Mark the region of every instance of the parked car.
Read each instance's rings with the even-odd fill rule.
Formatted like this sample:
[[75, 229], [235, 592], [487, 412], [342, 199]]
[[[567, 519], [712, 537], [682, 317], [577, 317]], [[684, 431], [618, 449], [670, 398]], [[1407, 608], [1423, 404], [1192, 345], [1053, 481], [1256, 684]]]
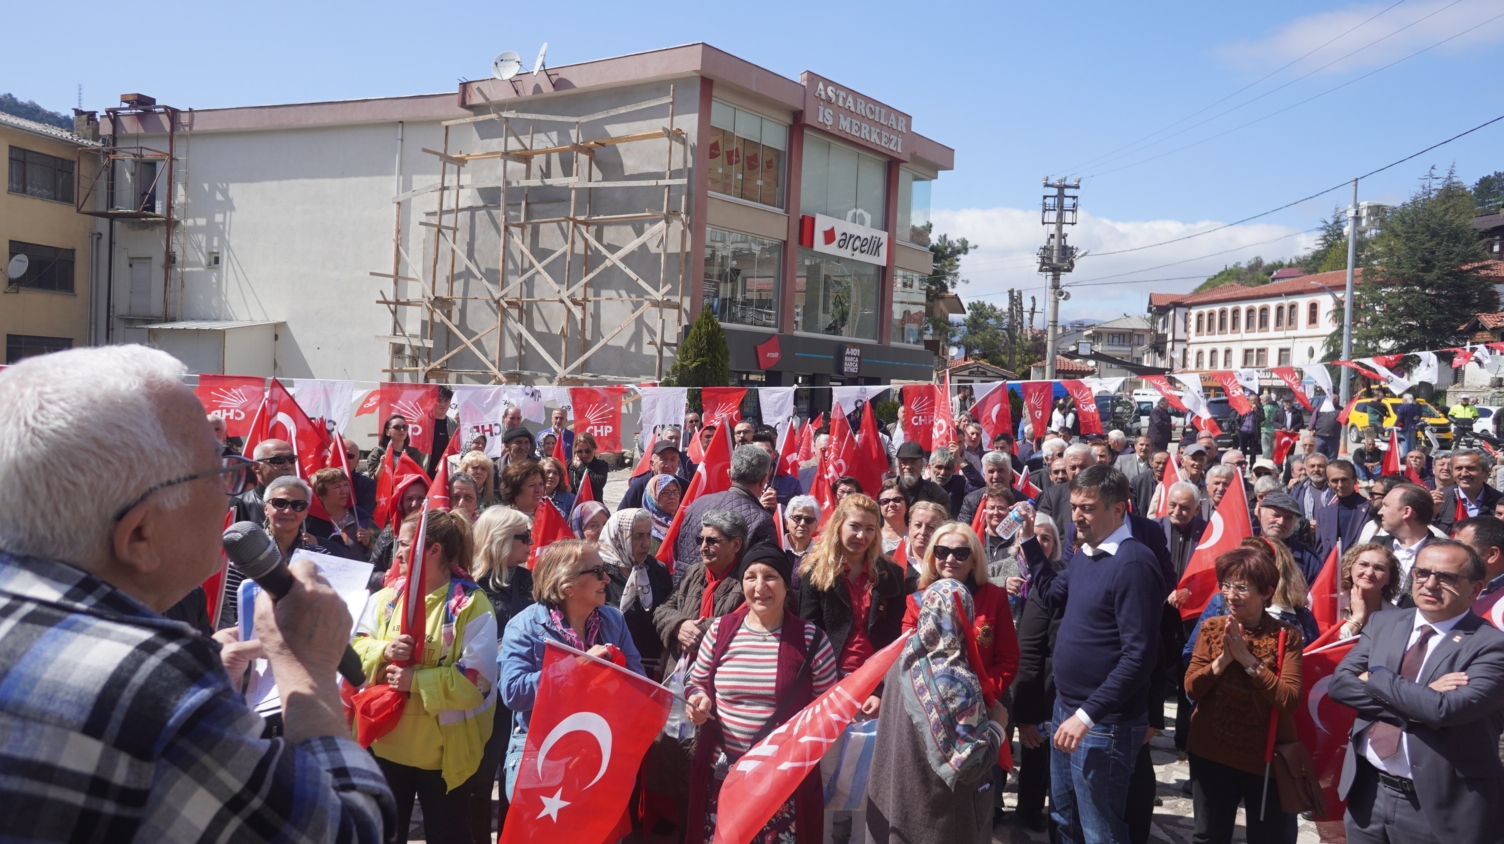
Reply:
[[[1396, 424], [1395, 409], [1403, 399], [1391, 397], [1382, 400], [1387, 414], [1380, 420], [1370, 420], [1368, 409], [1373, 402], [1369, 401], [1355, 403], [1348, 419], [1346, 433], [1349, 443], [1361, 443], [1368, 427], [1379, 427], [1382, 435], [1383, 430]], [[1453, 439], [1452, 423], [1447, 416], [1425, 400], [1417, 399], [1416, 403], [1423, 408], [1422, 430], [1428, 437], [1441, 443], [1442, 447], [1449, 447]], [[1483, 423], [1484, 414], [1480, 409], [1480, 418], [1478, 427], [1488, 429], [1492, 426]]]
[[1219, 450], [1236, 447], [1236, 424], [1234, 420], [1235, 415], [1226, 396], [1212, 397], [1206, 399], [1209, 411], [1222, 433], [1215, 436], [1215, 442]]
[[1132, 400], [1118, 395], [1097, 395], [1095, 399], [1104, 431], [1121, 430], [1131, 439], [1139, 434], [1139, 420], [1136, 407]]

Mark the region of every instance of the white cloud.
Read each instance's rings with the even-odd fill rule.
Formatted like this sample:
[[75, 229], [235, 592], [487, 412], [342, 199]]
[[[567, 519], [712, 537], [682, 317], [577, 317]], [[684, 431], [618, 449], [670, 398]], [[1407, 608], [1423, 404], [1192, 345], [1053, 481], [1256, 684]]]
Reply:
[[1456, 52], [1504, 41], [1504, 18], [1477, 26], [1504, 12], [1504, 0], [1427, 0], [1417, 3], [1406, 3], [1364, 23], [1393, 3], [1383, 0], [1376, 3], [1350, 6], [1344, 9], [1299, 17], [1264, 37], [1231, 43], [1216, 50], [1223, 59], [1236, 66], [1253, 71], [1271, 70], [1316, 50], [1285, 74], [1305, 73], [1333, 62], [1323, 73], [1369, 70], [1394, 61], [1453, 36], [1458, 36], [1437, 50]]
[[[1175, 220], [1117, 221], [1081, 212], [1078, 225], [1066, 228], [1068, 243], [1092, 253], [1078, 260], [1075, 271], [1062, 280], [1071, 290], [1073, 298], [1061, 304], [1061, 322], [1082, 318], [1109, 319], [1124, 315], [1145, 313], [1150, 292], [1186, 292], [1225, 266], [1261, 255], [1267, 262], [1308, 251], [1315, 243], [1315, 235], [1290, 226], [1256, 223], [1229, 227], [1181, 242], [1127, 254], [1097, 255], [1170, 240], [1223, 225], [1215, 221], [1184, 222]], [[986, 209], [933, 210], [934, 231], [977, 244], [961, 263], [962, 275], [970, 281], [958, 289], [963, 301], [985, 301], [1004, 307], [1007, 288], [1023, 289], [1026, 312], [1030, 295], [1036, 298], [1041, 316], [1037, 324], [1043, 326], [1048, 278], [1037, 273], [1037, 251], [1048, 235], [1038, 211], [1002, 207]], [[1089, 284], [1098, 279], [1112, 284]]]

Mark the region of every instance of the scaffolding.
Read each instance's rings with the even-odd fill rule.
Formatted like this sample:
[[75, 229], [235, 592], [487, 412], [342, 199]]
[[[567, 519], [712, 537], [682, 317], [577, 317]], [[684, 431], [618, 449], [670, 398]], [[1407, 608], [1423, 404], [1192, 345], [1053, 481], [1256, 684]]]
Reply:
[[[488, 113], [444, 122], [441, 150], [421, 149], [439, 163], [439, 183], [395, 196], [391, 271], [369, 273], [391, 284], [376, 301], [391, 313], [393, 333], [377, 337], [391, 344], [387, 372], [393, 380], [571, 384], [638, 381], [663, 377], [666, 351], [675, 349], [682, 330], [689, 235], [688, 202], [689, 139], [675, 124], [675, 88], [666, 95], [582, 116], [525, 113], [500, 109], [486, 97]], [[667, 124], [652, 130], [612, 134], [604, 122], [611, 118], [651, 122], [642, 112], [667, 106]], [[403, 246], [404, 206], [422, 237], [418, 261]], [[627, 331], [635, 331], [641, 349], [634, 369], [630, 348], [615, 340]], [[608, 349], [628, 353], [606, 372], [594, 365]], [[661, 176], [643, 163], [653, 159], [652, 144], [662, 144]], [[472, 130], [479, 148], [468, 152], [451, 147]], [[615, 152], [609, 167], [599, 160], [608, 150]], [[485, 267], [487, 255], [495, 255], [496, 267]]]

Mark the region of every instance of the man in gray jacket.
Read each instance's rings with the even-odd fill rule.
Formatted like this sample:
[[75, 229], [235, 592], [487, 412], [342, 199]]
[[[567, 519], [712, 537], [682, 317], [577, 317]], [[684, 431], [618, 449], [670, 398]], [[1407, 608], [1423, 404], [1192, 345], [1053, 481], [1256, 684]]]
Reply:
[[727, 510], [737, 513], [746, 521], [748, 537], [744, 547], [767, 542], [776, 544], [779, 540], [778, 530], [771, 515], [760, 502], [773, 461], [760, 445], [748, 444], [737, 447], [732, 453], [730, 473], [732, 484], [728, 490], [699, 497], [689, 504], [682, 525], [675, 546], [674, 580], [676, 585], [688, 569], [702, 561], [698, 544], [699, 532], [694, 526], [700, 525], [702, 517], [710, 511]]

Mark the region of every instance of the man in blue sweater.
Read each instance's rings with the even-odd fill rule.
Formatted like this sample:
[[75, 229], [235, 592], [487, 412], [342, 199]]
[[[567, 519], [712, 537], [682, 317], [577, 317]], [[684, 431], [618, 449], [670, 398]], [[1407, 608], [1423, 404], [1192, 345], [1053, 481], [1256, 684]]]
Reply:
[[1129, 493], [1127, 477], [1114, 468], [1097, 464], [1080, 472], [1070, 483], [1070, 513], [1081, 545], [1071, 564], [1058, 574], [1049, 564], [1028, 523], [1023, 526], [1023, 549], [1030, 566], [1033, 593], [1048, 607], [1064, 607], [1054, 655], [1056, 691], [1051, 768], [1053, 814], [1062, 844], [1126, 844], [1130, 838], [1126, 817], [1129, 784], [1138, 751], [1146, 736], [1150, 675], [1159, 651], [1159, 619], [1168, 589], [1158, 560], [1145, 544], [1134, 538], [1125, 517]]

